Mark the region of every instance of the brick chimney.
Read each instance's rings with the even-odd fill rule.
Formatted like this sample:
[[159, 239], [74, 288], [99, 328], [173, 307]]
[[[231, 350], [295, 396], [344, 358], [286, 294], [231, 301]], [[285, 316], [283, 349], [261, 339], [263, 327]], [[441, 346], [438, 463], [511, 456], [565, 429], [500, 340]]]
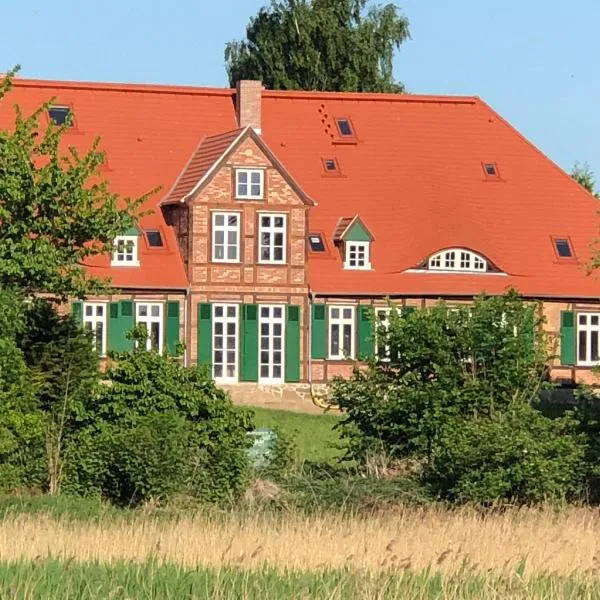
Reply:
[[242, 80], [237, 82], [236, 105], [236, 114], [239, 127], [243, 128], [250, 126], [259, 134], [261, 134], [261, 115], [262, 93], [262, 82], [257, 80]]

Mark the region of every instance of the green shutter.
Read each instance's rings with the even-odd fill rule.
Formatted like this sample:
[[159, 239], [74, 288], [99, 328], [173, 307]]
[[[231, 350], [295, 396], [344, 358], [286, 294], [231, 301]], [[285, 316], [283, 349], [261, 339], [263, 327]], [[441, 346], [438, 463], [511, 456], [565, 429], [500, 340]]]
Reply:
[[286, 331], [285, 380], [288, 382], [296, 382], [300, 381], [300, 306], [287, 306], [287, 312]]
[[326, 304], [313, 304], [312, 307], [311, 342], [311, 357], [314, 359], [322, 359], [326, 358], [327, 352], [327, 346], [326, 342], [327, 338]]
[[83, 301], [74, 301], [71, 306], [72, 314], [73, 318], [77, 321], [80, 326], [83, 322]]
[[123, 301], [110, 303], [109, 308], [108, 343], [108, 350], [115, 352], [127, 352], [133, 349], [133, 341], [127, 338], [127, 334], [134, 328], [133, 307], [133, 302], [127, 300]]
[[179, 301], [169, 301], [166, 305], [166, 349], [168, 355], [175, 356], [177, 353], [177, 347], [179, 342], [180, 320], [180, 305]]
[[212, 364], [212, 308], [211, 304], [201, 303], [198, 307], [197, 344], [197, 361], [199, 365], [208, 365]]
[[242, 381], [258, 381], [258, 305], [242, 305], [242, 325], [240, 379]]
[[358, 327], [358, 359], [367, 359], [372, 357], [374, 353], [373, 332], [373, 326], [371, 316], [371, 308], [368, 306], [359, 306]]
[[572, 311], [561, 311], [561, 332], [560, 355], [562, 365], [573, 365], [576, 363], [575, 342], [575, 313]]

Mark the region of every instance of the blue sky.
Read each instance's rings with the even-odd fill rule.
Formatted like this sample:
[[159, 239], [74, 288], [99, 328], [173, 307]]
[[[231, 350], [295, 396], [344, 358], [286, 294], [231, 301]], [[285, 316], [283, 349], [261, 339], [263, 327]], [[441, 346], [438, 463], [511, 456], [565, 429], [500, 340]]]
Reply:
[[[569, 171], [575, 161], [587, 161], [600, 178], [600, 119], [597, 107], [600, 96], [600, 34], [600, 3], [593, 0], [501, 0], [398, 0], [398, 4], [411, 22], [412, 39], [403, 46], [396, 59], [396, 75], [412, 92], [479, 95], [564, 168]], [[269, 0], [172, 0], [168, 3], [133, 0], [82, 1], [5, 0], [1, 3], [0, 71], [20, 62], [22, 66], [21, 76], [54, 79], [142, 82], [220, 86], [227, 84], [222, 53], [227, 40], [242, 37], [248, 18]]]

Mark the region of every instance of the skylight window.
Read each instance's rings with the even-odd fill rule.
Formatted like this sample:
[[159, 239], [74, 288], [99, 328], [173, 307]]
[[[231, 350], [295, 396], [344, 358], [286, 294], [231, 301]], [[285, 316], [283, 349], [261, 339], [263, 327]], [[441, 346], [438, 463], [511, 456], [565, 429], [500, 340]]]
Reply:
[[498, 171], [496, 163], [484, 163], [483, 166], [486, 176], [491, 177], [498, 177]]
[[327, 159], [323, 159], [323, 164], [324, 168], [327, 173], [335, 173], [338, 171], [338, 167], [337, 160], [334, 158], [325, 158]]
[[50, 119], [55, 125], [60, 126], [67, 124], [68, 126], [72, 126], [72, 118], [71, 111], [70, 107], [66, 106], [57, 106], [53, 105], [48, 108], [48, 115]]
[[556, 252], [559, 258], [571, 258], [574, 256], [570, 242], [570, 240], [566, 238], [555, 238], [554, 243]]
[[354, 132], [350, 120], [347, 118], [338, 118], [336, 121], [340, 136], [345, 137], [354, 137]]
[[147, 241], [149, 247], [162, 247], [164, 246], [160, 230], [146, 230], [145, 233]]
[[309, 237], [309, 243], [311, 251], [316, 252], [325, 252], [325, 245], [321, 234], [309, 234], [308, 239]]

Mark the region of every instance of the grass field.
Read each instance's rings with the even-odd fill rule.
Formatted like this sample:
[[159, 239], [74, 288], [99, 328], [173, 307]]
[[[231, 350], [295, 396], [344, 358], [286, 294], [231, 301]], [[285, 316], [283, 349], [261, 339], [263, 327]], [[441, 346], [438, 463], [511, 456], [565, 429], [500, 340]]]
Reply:
[[218, 599], [223, 600], [347, 599], [368, 600], [435, 600], [442, 599], [465, 600], [557, 599], [588, 600], [599, 598], [600, 585], [589, 576], [567, 579], [555, 576], [545, 576], [523, 579], [516, 574], [512, 577], [479, 576], [466, 573], [456, 576], [445, 576], [428, 572], [417, 573], [410, 570], [389, 570], [374, 574], [356, 573], [346, 570], [283, 573], [274, 569], [260, 568], [250, 571], [236, 568], [212, 569], [184, 569], [172, 564], [159, 564], [154, 561], [143, 563], [120, 563], [112, 566], [95, 563], [68, 563], [51, 560], [33, 562], [0, 563], [0, 599], [5, 600], [131, 600], [135, 599], [156, 600]]
[[252, 407], [255, 414], [255, 421], [256, 427], [266, 427], [278, 430], [294, 440], [297, 447], [297, 459], [301, 461], [322, 462], [332, 462], [343, 454], [339, 447], [340, 443], [339, 431], [332, 429], [339, 421], [340, 417], [334, 414], [327, 414], [319, 415]]

